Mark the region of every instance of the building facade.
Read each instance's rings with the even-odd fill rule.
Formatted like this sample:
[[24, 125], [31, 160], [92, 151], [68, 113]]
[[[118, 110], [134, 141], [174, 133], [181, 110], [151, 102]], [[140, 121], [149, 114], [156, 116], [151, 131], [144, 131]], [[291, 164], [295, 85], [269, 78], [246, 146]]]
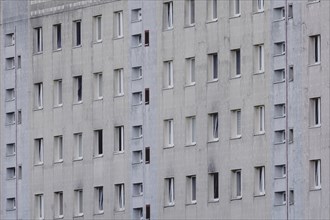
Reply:
[[0, 219], [225, 219], [234, 218], [270, 219], [330, 219], [330, 160], [330, 77], [329, 73], [330, 49], [330, 0], [161, 0], [157, 1], [135, 0], [25, 0], [21, 1], [1, 1], [1, 35], [0, 120], [0, 167]]

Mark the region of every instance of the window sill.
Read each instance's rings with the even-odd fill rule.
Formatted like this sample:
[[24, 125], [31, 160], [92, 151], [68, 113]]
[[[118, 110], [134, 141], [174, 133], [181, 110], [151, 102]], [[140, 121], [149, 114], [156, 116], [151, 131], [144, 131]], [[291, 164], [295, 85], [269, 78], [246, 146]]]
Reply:
[[263, 69], [262, 71], [258, 71], [253, 74], [254, 75], [260, 75], [265, 74], [265, 71]]
[[321, 126], [321, 124], [317, 125], [314, 125], [309, 127], [309, 129], [314, 129], [322, 127]]
[[317, 63], [308, 64], [308, 67], [320, 66], [321, 64], [321, 62], [317, 62]]
[[123, 94], [118, 94], [113, 97], [116, 98], [123, 97], [125, 95]]
[[17, 178], [15, 177], [9, 177], [11, 178], [6, 178], [6, 180], [10, 181], [11, 180], [15, 180]]
[[81, 48], [82, 47], [81, 43], [80, 45], [76, 45], [72, 47], [72, 49]]
[[138, 162], [132, 162], [132, 165], [138, 165], [143, 163], [143, 160], [142, 160]]
[[173, 25], [172, 27], [168, 27], [163, 30], [164, 32], [167, 31], [172, 31], [174, 29]]
[[321, 191], [321, 187], [315, 188], [317, 187], [313, 188], [310, 188], [309, 192], [310, 191]]
[[62, 51], [62, 48], [57, 48], [59, 49], [53, 49], [53, 51], [54, 53]]
[[103, 154], [99, 154], [101, 155], [97, 155], [93, 156], [93, 159], [103, 158]]
[[95, 215], [103, 215], [104, 213], [103, 209], [102, 211], [97, 211], [99, 212], [92, 214]]
[[101, 97], [96, 98], [92, 101], [96, 102], [99, 101], [103, 101], [103, 96]]
[[35, 163], [34, 166], [43, 166], [45, 164], [42, 162], [38, 163]]
[[242, 196], [239, 196], [241, 197], [231, 198], [231, 202], [232, 201], [242, 200]]
[[285, 141], [281, 142], [277, 142], [273, 144], [275, 145], [278, 145], [285, 144]]
[[274, 204], [275, 207], [280, 206], [285, 206], [286, 204], [286, 202], [282, 203], [284, 204]]
[[280, 22], [285, 20], [285, 16], [284, 18], [276, 19], [278, 20], [273, 20], [274, 24], [276, 22]]
[[140, 78], [132, 79], [132, 81], [137, 81], [142, 79], [144, 77], [138, 77]]
[[140, 20], [132, 20], [131, 23], [137, 23], [142, 21], [142, 19]]
[[125, 37], [123, 36], [117, 36], [112, 38], [114, 39], [112, 40], [117, 40], [122, 39]]
[[63, 219], [65, 217], [62, 215], [60, 216], [58, 216], [53, 219]]
[[189, 28], [195, 27], [195, 24], [188, 24], [184, 26], [185, 30], [187, 28]]
[[206, 82], [208, 83], [206, 84], [215, 83], [219, 81], [218, 78], [217, 79], [213, 79]]
[[63, 106], [63, 104], [61, 104], [53, 106], [54, 109], [58, 108], [62, 108]]
[[15, 122], [11, 122], [13, 123], [6, 123], [5, 126], [8, 126], [15, 125]]
[[135, 104], [132, 104], [132, 106], [139, 106], [143, 104], [143, 102]]
[[94, 44], [98, 44], [102, 43], [102, 39], [100, 40], [96, 40], [92, 43]]
[[257, 133], [255, 133], [254, 136], [260, 136], [265, 135], [265, 131]]
[[171, 86], [163, 88], [163, 92], [165, 90], [170, 90], [174, 88], [174, 86]]
[[80, 214], [76, 214], [72, 217], [75, 218], [83, 217], [85, 215], [82, 213]]
[[196, 83], [194, 82], [192, 83], [187, 84], [183, 87], [187, 88], [185, 87], [191, 87], [196, 85]]
[[218, 202], [220, 201], [218, 197], [217, 199], [209, 200], [208, 203], [220, 203]]
[[321, 2], [318, 0], [317, 1], [309, 2], [308, 1], [307, 5], [312, 5], [316, 3], [317, 3]]
[[55, 161], [54, 160], [54, 164], [59, 164], [63, 163], [63, 159]]
[[143, 196], [143, 192], [142, 194], [136, 195], [132, 195], [133, 199], [134, 198], [142, 197]]
[[6, 154], [6, 157], [11, 157], [16, 156], [16, 153], [12, 154]]
[[133, 48], [131, 49], [138, 48], [142, 47], [142, 42], [141, 44], [135, 45], [134, 45], [130, 48]]
[[264, 193], [260, 194], [254, 195], [254, 197], [265, 197], [266, 195], [267, 194]]
[[10, 67], [5, 69], [6, 70], [14, 70], [15, 69], [15, 65], [14, 67]]
[[284, 53], [278, 54], [274, 54], [273, 57], [277, 57], [284, 56], [285, 55], [285, 51]]
[[232, 77], [231, 76], [231, 80], [240, 79], [241, 77], [241, 75], [236, 75]]
[[9, 100], [5, 100], [5, 102], [11, 102], [15, 100], [15, 98]]
[[142, 135], [138, 137], [132, 137], [132, 140], [136, 140], [144, 138], [143, 137], [143, 135]]
[[212, 143], [219, 142], [219, 138], [214, 138], [216, 139], [208, 140], [207, 143]]
[[240, 134], [239, 136], [229, 138], [231, 139], [229, 140], [237, 140], [242, 138], [242, 136]]
[[169, 146], [165, 146], [162, 148], [166, 149], [169, 149], [174, 148], [174, 145], [170, 145]]
[[232, 15], [228, 18], [230, 19], [233, 19], [241, 17], [241, 14], [234, 14], [236, 15]]
[[43, 107], [37, 107], [39, 108], [34, 108], [34, 111], [39, 111], [43, 110]]
[[282, 116], [275, 116], [274, 119], [286, 118], [285, 117], [287, 116], [284, 115]]
[[121, 213], [125, 212], [125, 208], [121, 209], [116, 209], [115, 212], [120, 213]]
[[285, 82], [285, 78], [284, 80], [280, 81], [273, 82], [273, 84], [280, 84]]
[[80, 105], [84, 102], [82, 101], [77, 102], [73, 103], [73, 105]]
[[11, 209], [6, 209], [6, 211], [15, 211], [16, 209], [16, 207]]
[[259, 10], [254, 12], [253, 15], [264, 13], [264, 8], [263, 10]]
[[115, 150], [114, 155], [123, 155], [125, 151], [116, 151]]
[[207, 22], [206, 20], [206, 24], [208, 24], [218, 22], [218, 18], [213, 18], [215, 19], [209, 19]]
[[83, 159], [83, 157], [79, 157], [81, 158], [75, 158], [74, 157], [73, 162], [78, 161], [82, 161]]
[[187, 206], [196, 205], [197, 203], [197, 201], [193, 202], [184, 204]]
[[43, 51], [39, 51], [41, 52], [34, 52], [33, 55], [39, 55], [43, 53]]
[[163, 207], [165, 208], [170, 208], [175, 206], [175, 203], [171, 204], [168, 204]]
[[196, 142], [192, 143], [190, 143], [185, 145], [185, 147], [191, 147], [196, 146]]

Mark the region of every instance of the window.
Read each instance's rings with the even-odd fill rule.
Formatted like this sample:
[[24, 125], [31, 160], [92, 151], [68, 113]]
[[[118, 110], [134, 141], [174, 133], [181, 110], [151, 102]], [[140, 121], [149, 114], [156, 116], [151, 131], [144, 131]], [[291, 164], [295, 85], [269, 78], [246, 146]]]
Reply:
[[173, 27], [173, 1], [168, 2], [164, 3], [163, 7], [164, 9], [163, 15], [164, 23], [163, 21], [164, 29], [165, 30], [174, 28]]
[[317, 159], [319, 160], [311, 160], [310, 165], [310, 181], [311, 189], [321, 189], [321, 160]]
[[277, 191], [279, 192], [275, 192], [275, 198], [274, 205], [277, 206], [285, 205], [286, 203], [286, 192], [284, 191]]
[[61, 24], [55, 24], [57, 25], [53, 25], [53, 50], [57, 50], [61, 49], [62, 45], [61, 28]]
[[218, 14], [217, 10], [218, 10], [217, 8], [218, 0], [208, 0], [207, 3], [207, 10], [208, 20], [210, 21], [214, 21], [218, 19]]
[[74, 80], [74, 102], [77, 103], [81, 103], [82, 101], [82, 76], [77, 76], [73, 78]]
[[277, 83], [284, 82], [286, 78], [285, 73], [285, 69], [276, 69], [274, 72], [274, 83]]
[[216, 53], [212, 54], [209, 54], [208, 57], [208, 72], [209, 81], [213, 81], [218, 79], [218, 54]]
[[295, 190], [291, 189], [289, 191], [289, 204], [292, 205], [294, 204], [294, 191]]
[[209, 127], [208, 131], [209, 141], [214, 141], [218, 140], [219, 136], [218, 135], [218, 113], [212, 113], [208, 115], [208, 120], [209, 124], [208, 128]]
[[163, 83], [163, 88], [173, 88], [174, 85], [173, 80], [173, 61], [171, 60], [169, 61], [164, 62], [164, 66]]
[[240, 138], [241, 136], [241, 110], [239, 109], [235, 110], [233, 110], [231, 111], [232, 119], [232, 138]]
[[141, 220], [145, 219], [143, 217], [143, 208], [141, 207], [137, 208], [133, 208], [133, 219]]
[[278, 42], [274, 44], [274, 56], [284, 55], [286, 50], [286, 47], [285, 42]]
[[151, 217], [151, 209], [150, 204], [147, 204], [146, 207], [146, 220], [150, 220], [151, 219], [150, 215]]
[[217, 173], [209, 173], [208, 177], [209, 201], [218, 201], [219, 199], [219, 174]]
[[54, 195], [55, 202], [54, 203], [54, 207], [55, 211], [54, 209], [55, 218], [63, 218], [64, 213], [63, 208], [64, 207], [63, 200], [64, 202], [63, 197], [63, 193], [62, 191], [60, 192], [55, 192]]
[[73, 45], [76, 47], [81, 46], [81, 20], [77, 20], [73, 22], [73, 37], [74, 35], [73, 41]]
[[34, 28], [34, 53], [38, 53], [42, 52], [43, 48], [43, 34], [42, 27], [36, 27], [38, 28]]
[[94, 208], [95, 206], [94, 210], [95, 214], [99, 214], [104, 212], [103, 203], [103, 187], [101, 186], [97, 187], [95, 187], [95, 194], [94, 198], [95, 203]]
[[232, 199], [238, 199], [242, 198], [242, 183], [241, 170], [233, 170], [232, 173]]
[[145, 105], [148, 105], [150, 102], [150, 92], [149, 88], [145, 88]]
[[74, 197], [75, 201], [74, 206], [74, 215], [77, 216], [83, 216], [83, 191], [82, 189], [78, 189], [74, 191]]
[[259, 167], [255, 167], [255, 194], [256, 196], [261, 195], [265, 195], [265, 167], [263, 166]]
[[173, 147], [174, 145], [174, 140], [173, 142], [174, 136], [173, 138], [174, 133], [173, 128], [173, 119], [168, 119], [170, 120], [165, 120], [164, 123], [164, 141], [165, 147]]
[[285, 143], [285, 130], [279, 130], [275, 131], [274, 139], [275, 137], [274, 143], [276, 144], [280, 144]]
[[173, 206], [175, 203], [175, 194], [174, 183], [174, 179], [173, 177], [171, 178], [165, 178], [165, 196], [164, 194], [165, 202], [165, 206]]
[[140, 8], [136, 8], [138, 9], [133, 9], [132, 12], [131, 17], [131, 21], [134, 22], [142, 21], [142, 9]]
[[142, 79], [143, 74], [142, 71], [142, 67], [140, 66], [136, 66], [138, 67], [133, 67], [132, 70], [132, 80], [135, 80]]
[[18, 174], [18, 179], [22, 179], [22, 165], [19, 165], [18, 167], [18, 171], [17, 174], [18, 172], [17, 176]]
[[141, 183], [134, 183], [133, 186], [133, 196], [142, 196], [143, 194], [143, 184]]
[[191, 26], [195, 24], [195, 0], [185, 0], [185, 21], [187, 22], [185, 22], [187, 26]]
[[255, 48], [257, 52], [257, 56], [256, 59], [257, 57], [256, 68], [257, 66], [256, 71], [257, 73], [261, 73], [264, 72], [264, 45], [262, 44], [258, 45], [256, 45]]
[[289, 68], [289, 81], [293, 81], [294, 79], [294, 69], [293, 65], [290, 65]]
[[114, 13], [114, 18], [115, 16], [114, 22], [115, 38], [119, 38], [123, 37], [123, 11], [119, 11]]
[[10, 113], [6, 113], [6, 125], [10, 125], [15, 124], [15, 112], [8, 112]]
[[11, 101], [15, 99], [15, 89], [13, 88], [8, 88], [10, 89], [6, 89], [5, 100], [6, 101]]
[[256, 106], [255, 109], [255, 134], [261, 134], [265, 133], [265, 106]]
[[142, 46], [142, 34], [134, 34], [136, 35], [132, 35], [132, 47], [138, 47]]
[[149, 164], [150, 162], [150, 147], [146, 147], [145, 150], [145, 164]]
[[285, 164], [280, 164], [282, 165], [275, 165], [275, 179], [278, 178], [285, 178], [286, 176], [286, 168]]
[[54, 106], [61, 106], [63, 105], [62, 96], [62, 81], [61, 79], [59, 80], [54, 80]]
[[293, 4], [291, 3], [292, 4], [288, 4], [288, 16], [289, 20], [291, 18], [293, 18]]
[[35, 197], [35, 219], [44, 219], [44, 199], [43, 194], [36, 194]]
[[138, 105], [142, 104], [143, 100], [142, 92], [135, 92], [133, 93], [132, 94], [132, 105]]
[[74, 159], [82, 159], [83, 157], [83, 150], [82, 137], [82, 133], [77, 133], [75, 134], [74, 135], [74, 139], [75, 143], [74, 148]]
[[115, 187], [116, 198], [117, 202], [116, 203], [116, 207], [115, 207], [117, 211], [121, 211], [125, 210], [125, 191], [124, 184], [116, 184]]
[[6, 209], [7, 211], [11, 211], [16, 209], [16, 202], [15, 198], [7, 198], [6, 203]]
[[21, 65], [22, 67], [21, 62], [21, 57], [19, 54], [17, 57], [17, 68], [20, 69], [21, 69]]
[[115, 79], [115, 87], [114, 85], [115, 90], [115, 94], [116, 96], [120, 96], [124, 95], [124, 84], [123, 86], [124, 81], [123, 76], [124, 78], [123, 73], [123, 69], [117, 69], [114, 71]]
[[17, 124], [21, 124], [22, 122], [22, 111], [20, 108], [17, 112]]
[[142, 125], [136, 125], [138, 126], [133, 126], [132, 137], [133, 139], [142, 138], [143, 134]]
[[102, 17], [100, 14], [99, 16], [95, 16], [93, 17], [94, 23], [94, 41], [97, 42], [101, 42], [102, 40]]
[[286, 114], [285, 105], [284, 103], [280, 103], [282, 104], [278, 104], [274, 105], [274, 118], [278, 118], [285, 117]]
[[35, 85], [34, 83], [35, 99], [35, 108], [38, 109], [42, 109], [43, 107], [43, 83], [36, 83]]
[[119, 126], [115, 127], [115, 152], [123, 152], [124, 150], [124, 126]]
[[316, 35], [314, 36], [310, 36], [309, 39], [309, 56], [310, 64], [316, 64], [320, 63], [321, 59], [321, 39], [320, 35]]
[[230, 7], [231, 13], [230, 11], [231, 16], [235, 17], [240, 16], [240, 0], [231, 0], [230, 3]]
[[196, 194], [196, 176], [194, 175], [190, 176], [187, 176], [186, 179], [186, 184], [187, 193], [186, 191], [187, 200], [187, 204], [193, 204], [197, 203]]
[[95, 95], [94, 94], [95, 99], [102, 99], [103, 97], [103, 74], [101, 73], [95, 73], [94, 76], [95, 87], [94, 88], [94, 93]]
[[194, 85], [195, 83], [195, 57], [190, 57], [192, 58], [187, 58], [186, 61], [186, 84], [189, 85]]
[[95, 130], [94, 133], [94, 155], [95, 157], [102, 156], [103, 154], [103, 130]]
[[13, 57], [8, 57], [10, 58], [6, 58], [6, 64], [5, 62], [6, 66], [6, 70], [10, 70], [15, 68], [15, 58]]
[[132, 154], [132, 164], [139, 164], [143, 162], [142, 150], [136, 150], [138, 151], [133, 151]]
[[274, 21], [283, 20], [285, 19], [285, 7], [277, 7], [279, 8], [274, 8]]
[[263, 12], [264, 10], [264, 0], [254, 0], [253, 4], [254, 2], [254, 7], [256, 12]]
[[145, 46], [149, 46], [150, 39], [149, 38], [149, 30], [145, 30], [144, 34], [145, 38], [144, 36], [144, 42]]
[[39, 138], [34, 140], [35, 148], [35, 163], [36, 165], [44, 163], [43, 162], [43, 149], [44, 151], [43, 144], [43, 139], [41, 138]]
[[14, 33], [9, 33], [5, 35], [5, 45], [6, 47], [15, 45], [15, 37]]
[[16, 177], [16, 172], [15, 167], [10, 167], [6, 169], [6, 177], [8, 180], [11, 179], [15, 179]]
[[311, 98], [310, 101], [310, 125], [311, 127], [320, 126], [321, 124], [321, 98], [319, 97], [315, 98]]
[[289, 140], [289, 143], [293, 143], [294, 139], [294, 130], [295, 129], [291, 128], [289, 130], [289, 138], [288, 136]]
[[16, 154], [16, 152], [15, 143], [8, 143], [10, 144], [6, 144], [6, 156], [11, 156]]
[[308, 3], [313, 3], [320, 2], [320, 0], [308, 0]]
[[59, 162], [63, 161], [63, 136], [55, 136], [54, 139], [54, 162]]
[[232, 60], [231, 62], [232, 74], [233, 74], [232, 76], [233, 78], [238, 77], [242, 76], [241, 75], [241, 56], [240, 49], [236, 49], [231, 51], [231, 56]]
[[186, 144], [188, 145], [192, 145], [196, 144], [196, 118], [195, 116], [191, 116], [186, 118]]

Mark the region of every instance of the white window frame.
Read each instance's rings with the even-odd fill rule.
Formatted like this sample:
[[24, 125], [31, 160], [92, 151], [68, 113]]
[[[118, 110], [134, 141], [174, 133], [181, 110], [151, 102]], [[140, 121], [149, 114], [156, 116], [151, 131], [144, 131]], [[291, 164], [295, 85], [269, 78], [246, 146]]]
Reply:
[[174, 182], [174, 178], [172, 177], [170, 178], [165, 178], [165, 203], [166, 205], [164, 206], [174, 206], [175, 204], [175, 193]]
[[195, 0], [186, 0], [185, 17], [186, 15], [186, 25], [189, 26], [194, 26], [195, 24], [196, 15], [195, 4]]
[[137, 9], [133, 9], [131, 15], [131, 22], [134, 23], [132, 22], [137, 22], [142, 21], [142, 9], [140, 8], [135, 8]]
[[212, 113], [210, 114], [209, 115], [209, 141], [218, 141], [219, 139], [219, 117], [218, 113]]
[[94, 87], [95, 98], [96, 100], [103, 99], [103, 74], [101, 73], [94, 73], [95, 89]]
[[63, 136], [61, 135], [57, 136], [55, 136], [54, 139], [54, 160], [55, 164], [57, 162], [62, 162], [63, 160]]
[[165, 132], [164, 130], [165, 137], [164, 135], [164, 141], [165, 147], [174, 147], [174, 120], [172, 119], [167, 119], [169, 120], [165, 120], [164, 127]]
[[[74, 26], [73, 27], [73, 43], [74, 47], [80, 47], [82, 44], [82, 21], [80, 20], [75, 20], [77, 21], [73, 21]], [[79, 25], [79, 29], [78, 27]]]
[[43, 109], [43, 83], [41, 82], [39, 83], [34, 84], [35, 90], [35, 108], [38, 109]]
[[118, 11], [114, 13], [115, 19], [115, 38], [122, 38], [124, 36], [123, 29], [123, 11]]
[[191, 116], [186, 118], [186, 144], [189, 145], [195, 145], [196, 143], [196, 116]]
[[117, 184], [115, 185], [116, 189], [117, 202], [116, 206], [116, 210], [119, 211], [124, 211], [125, 209], [125, 187], [123, 183], [119, 184]]
[[255, 184], [256, 182], [255, 189], [255, 194], [256, 196], [260, 196], [265, 195], [265, 167], [263, 166], [259, 166], [261, 167], [255, 167]]
[[120, 153], [124, 152], [124, 126], [116, 126], [115, 129], [115, 152]]
[[321, 98], [319, 97], [315, 97], [317, 98], [311, 98], [310, 101], [310, 126], [313, 127], [317, 127], [321, 126]]
[[99, 214], [104, 213], [104, 197], [103, 186], [97, 186], [99, 187], [95, 187], [95, 195], [94, 199], [95, 203], [95, 211], [94, 209], [95, 214]]
[[213, 172], [208, 174], [208, 182], [209, 200], [210, 202], [214, 202], [219, 201], [219, 173], [217, 172]]
[[195, 57], [190, 57], [192, 58], [187, 58], [186, 61], [186, 82], [187, 86], [191, 85], [195, 85], [196, 81], [196, 74], [195, 61]]
[[242, 197], [242, 170], [240, 169], [236, 170], [233, 170], [232, 172], [233, 176], [232, 191], [232, 198], [235, 199], [241, 199]]
[[186, 176], [187, 186], [187, 204], [196, 204], [197, 202], [197, 182], [196, 175]]
[[232, 114], [232, 138], [240, 138], [242, 135], [242, 121], [241, 123], [242, 118], [241, 109], [231, 110]]
[[319, 35], [313, 35], [315, 36], [310, 36], [310, 53], [309, 51], [310, 57], [310, 64], [317, 64], [321, 63], [321, 36]]
[[231, 11], [232, 17], [237, 17], [241, 15], [241, 11], [240, 0], [231, 0], [231, 4], [232, 8], [231, 7], [232, 13]]
[[102, 15], [98, 15], [93, 17], [94, 23], [94, 41], [97, 42], [102, 42]]
[[264, 68], [264, 45], [262, 44], [258, 45], [256, 45], [257, 55], [257, 61], [256, 63], [257, 67], [256, 69], [257, 73], [263, 73], [265, 71]]
[[36, 194], [35, 197], [35, 218], [38, 219], [44, 219], [44, 195], [42, 194]]
[[263, 12], [264, 10], [264, 0], [255, 0], [256, 2], [256, 6], [257, 12]]
[[219, 76], [219, 62], [218, 53], [213, 53], [208, 55], [209, 58], [208, 63], [209, 80], [210, 82], [214, 81], [217, 81]]
[[73, 77], [74, 83], [74, 103], [78, 104], [81, 103], [82, 103], [83, 99], [83, 80], [81, 75], [79, 76], [77, 76]]
[[264, 134], [265, 132], [265, 106], [263, 105], [259, 105], [261, 106], [255, 106], [255, 134]]
[[97, 129], [99, 130], [94, 130], [94, 157], [99, 157], [103, 155], [104, 151], [104, 146], [103, 141], [104, 137], [103, 134], [103, 130], [101, 129]]
[[83, 135], [82, 133], [76, 133], [74, 134], [75, 148], [75, 153], [74, 158], [75, 160], [79, 160], [83, 159], [83, 143], [82, 139]]
[[164, 8], [164, 12], [162, 13], [164, 13], [163, 17], [164, 21], [164, 29], [166, 30], [173, 29], [173, 1], [168, 1], [170, 2], [165, 2], [163, 6]]
[[207, 0], [207, 11], [208, 21], [212, 22], [213, 21], [217, 21], [218, 19], [218, 0]]
[[74, 192], [75, 195], [74, 212], [75, 213], [74, 216], [82, 216], [84, 215], [83, 210], [84, 209], [83, 204], [83, 190], [81, 189], [76, 189]]
[[43, 49], [43, 34], [42, 27], [37, 27], [35, 28], [34, 29], [34, 53], [42, 53]]
[[63, 192], [61, 191], [54, 193], [55, 205], [54, 217], [57, 218], [63, 218], [64, 216], [64, 207]]
[[115, 96], [123, 96], [124, 94], [124, 71], [121, 67], [121, 69], [117, 69], [114, 71], [115, 75]]
[[57, 24], [53, 25], [53, 49], [54, 51], [61, 50], [62, 46], [62, 25], [60, 24]]
[[44, 143], [43, 138], [38, 138], [34, 140], [35, 148], [35, 165], [39, 165], [44, 163]]
[[62, 97], [63, 91], [62, 93], [63, 88], [62, 83], [62, 79], [57, 79], [59, 80], [54, 80], [54, 107], [59, 107], [63, 105], [63, 95]]
[[311, 184], [312, 182], [311, 187], [313, 189], [317, 189], [315, 190], [321, 189], [321, 160], [319, 159], [315, 160], [312, 160], [311, 163], [311, 175], [312, 173]]
[[168, 60], [170, 61], [165, 61], [164, 64], [164, 78], [163, 76], [164, 83], [164, 88], [173, 88], [174, 86], [174, 80], [173, 76], [174, 78], [173, 67], [173, 60]]

